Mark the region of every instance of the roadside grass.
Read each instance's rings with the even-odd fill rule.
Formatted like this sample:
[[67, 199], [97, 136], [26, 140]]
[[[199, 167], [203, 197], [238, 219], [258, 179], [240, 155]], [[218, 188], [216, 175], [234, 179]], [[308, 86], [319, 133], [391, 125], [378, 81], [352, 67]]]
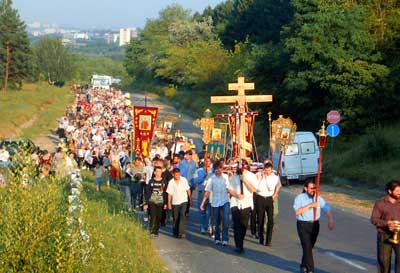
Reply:
[[101, 192], [96, 192], [93, 177], [89, 172], [83, 172], [84, 182], [83, 181], [84, 189], [82, 199], [86, 205], [83, 217], [85, 224], [85, 228], [90, 237], [91, 242], [93, 247], [88, 261], [85, 267], [85, 272], [143, 272], [147, 273], [156, 272], [168, 272], [167, 267], [157, 253], [149, 235], [143, 228], [142, 224], [130, 214], [123, 210], [123, 201], [121, 193], [115, 186], [108, 187], [104, 186]]
[[0, 139], [14, 136], [32, 138], [45, 134], [50, 134], [56, 127], [56, 120], [64, 114], [66, 106], [73, 102], [73, 94], [66, 85], [62, 88], [51, 86], [45, 83], [40, 84], [36, 83], [25, 83], [21, 91], [8, 91], [0, 96]]

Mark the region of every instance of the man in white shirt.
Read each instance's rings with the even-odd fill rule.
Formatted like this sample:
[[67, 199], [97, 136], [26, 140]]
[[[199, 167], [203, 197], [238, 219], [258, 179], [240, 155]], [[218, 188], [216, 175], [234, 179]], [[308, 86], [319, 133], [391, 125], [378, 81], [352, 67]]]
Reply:
[[242, 161], [242, 175], [235, 174], [229, 173], [229, 184], [228, 191], [231, 196], [230, 202], [233, 224], [235, 244], [236, 245], [235, 252], [239, 253], [239, 254], [244, 252], [243, 243], [246, 234], [250, 213], [253, 207], [253, 193], [256, 192], [256, 188], [258, 185], [258, 181], [256, 175], [249, 171], [250, 167], [246, 161]]
[[204, 210], [204, 205], [206, 201], [212, 192], [211, 208], [212, 207], [215, 230], [215, 244], [221, 244], [220, 224], [222, 219], [222, 245], [224, 246], [228, 244], [229, 234], [228, 235], [229, 223], [229, 213], [230, 209], [228, 189], [229, 185], [229, 179], [227, 175], [222, 172], [223, 165], [222, 161], [216, 161], [213, 166], [214, 166], [214, 174], [212, 174], [205, 188], [205, 191], [202, 203], [200, 207], [201, 210]]
[[186, 219], [185, 212], [188, 205], [188, 195], [190, 204], [191, 206], [191, 196], [190, 187], [185, 177], [181, 177], [179, 168], [174, 168], [172, 172], [174, 178], [169, 181], [166, 192], [168, 193], [168, 209], [172, 210], [173, 214], [173, 235], [177, 238], [184, 238], [186, 234]]
[[[263, 172], [259, 180], [259, 183], [257, 188], [256, 201], [257, 207], [256, 209], [259, 222], [259, 243], [267, 246], [271, 246], [272, 234], [273, 227], [274, 223], [273, 221], [274, 201], [278, 196], [280, 188], [280, 182], [279, 177], [273, 171], [273, 166], [270, 162], [266, 162], [264, 166]], [[264, 243], [264, 229], [265, 211], [267, 214], [268, 220], [267, 224], [266, 239]]]

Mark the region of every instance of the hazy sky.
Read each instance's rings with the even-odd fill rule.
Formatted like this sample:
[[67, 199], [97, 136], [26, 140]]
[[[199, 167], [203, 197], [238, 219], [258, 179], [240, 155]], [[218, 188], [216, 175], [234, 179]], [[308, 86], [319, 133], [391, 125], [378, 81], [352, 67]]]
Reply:
[[190, 9], [192, 12], [197, 11], [202, 11], [208, 6], [214, 7], [219, 3], [224, 2], [224, 0], [13, 0], [13, 6], [18, 10], [21, 17], [27, 24], [36, 21], [44, 23], [55, 23], [62, 25], [81, 27], [103, 27], [108, 28], [131, 27], [144, 27], [147, 18], [157, 18], [160, 10], [172, 4], [176, 3], [181, 5], [186, 9]]

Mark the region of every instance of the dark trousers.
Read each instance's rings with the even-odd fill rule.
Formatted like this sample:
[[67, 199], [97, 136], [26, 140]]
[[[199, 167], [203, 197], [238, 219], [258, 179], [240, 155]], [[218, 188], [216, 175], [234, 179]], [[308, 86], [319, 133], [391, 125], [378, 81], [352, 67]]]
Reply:
[[387, 241], [391, 236], [390, 234], [384, 233], [378, 233], [377, 236], [377, 251], [378, 269], [378, 273], [390, 273], [391, 271], [391, 263], [392, 249], [395, 253], [395, 265], [394, 263], [395, 271], [396, 273], [400, 273], [400, 245], [394, 245]]
[[167, 219], [167, 210], [163, 209], [162, 212], [160, 222], [162, 226], [165, 226]]
[[153, 202], [149, 202], [150, 216], [150, 233], [153, 234], [158, 234], [159, 232], [161, 217], [163, 209], [163, 204], [157, 204]]
[[189, 203], [185, 202], [184, 203], [177, 205], [172, 205], [173, 217], [173, 234], [176, 238], [177, 236], [185, 234], [186, 230], [186, 218], [185, 214], [188, 204]]
[[257, 209], [256, 197], [256, 193], [254, 193], [253, 196], [253, 205], [254, 209], [252, 210], [251, 211], [251, 233], [252, 235], [256, 235], [257, 233], [257, 212], [256, 207]]
[[313, 254], [312, 250], [316, 242], [319, 232], [320, 224], [319, 226], [319, 221], [311, 222], [301, 221], [297, 221], [297, 230], [301, 243], [303, 252], [301, 266], [302, 270], [304, 267], [309, 272], [314, 272], [314, 267]]
[[136, 183], [138, 182], [134, 183], [133, 183], [130, 185], [131, 199], [132, 204], [133, 208], [136, 208], [140, 203], [139, 199], [141, 190], [142, 190], [141, 187], [140, 183]]
[[248, 225], [251, 208], [249, 207], [244, 209], [240, 209], [237, 207], [232, 207], [231, 209], [233, 225], [234, 234], [235, 246], [240, 249], [243, 249], [243, 243], [246, 233]]
[[272, 196], [270, 197], [263, 197], [259, 195], [257, 195], [257, 201], [256, 199], [257, 207], [257, 215], [259, 222], [258, 221], [259, 233], [259, 239], [261, 244], [265, 243], [264, 242], [264, 229], [265, 211], [267, 214], [268, 220], [267, 224], [266, 237], [266, 242], [265, 242], [267, 245], [271, 243], [272, 237], [272, 232], [274, 223], [273, 220], [273, 201]]

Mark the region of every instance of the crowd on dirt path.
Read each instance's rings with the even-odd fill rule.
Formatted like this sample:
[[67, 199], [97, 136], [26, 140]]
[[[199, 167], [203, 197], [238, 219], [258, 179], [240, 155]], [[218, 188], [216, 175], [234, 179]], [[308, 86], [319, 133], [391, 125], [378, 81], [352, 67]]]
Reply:
[[[38, 172], [40, 179], [53, 175], [61, 177], [76, 169], [88, 169], [94, 173], [97, 192], [105, 185], [118, 187], [123, 194], [125, 207], [130, 211], [144, 210], [150, 217], [149, 230], [151, 237], [158, 237], [160, 227], [167, 225], [169, 211], [172, 216], [172, 234], [177, 239], [187, 237], [187, 223], [191, 218], [189, 209], [193, 204], [192, 194], [197, 191], [197, 207], [200, 212], [200, 226], [198, 232], [212, 237], [216, 245], [227, 247], [229, 243], [229, 226], [232, 221], [234, 234], [234, 251], [238, 254], [244, 253], [244, 240], [249, 224], [252, 237], [259, 240], [260, 245], [272, 247], [274, 226], [278, 215], [278, 197], [282, 186], [279, 177], [273, 169], [273, 164], [267, 160], [263, 163], [253, 164], [244, 160], [199, 158], [192, 141], [181, 134], [165, 139], [155, 134], [152, 140], [149, 155], [137, 154], [131, 149], [131, 133], [133, 126], [133, 114], [130, 96], [117, 89], [82, 89], [78, 87], [74, 89], [75, 97], [73, 105], [67, 108], [65, 114], [59, 119], [57, 133], [60, 139], [60, 144], [54, 152], [34, 150], [30, 158]], [[319, 235], [319, 219], [323, 210], [328, 217], [328, 229], [334, 229], [334, 221], [331, 207], [321, 196], [316, 200], [316, 183], [310, 180], [304, 184], [303, 192], [294, 199], [293, 208], [296, 218], [296, 225], [303, 252], [300, 268], [300, 272], [310, 273], [315, 271], [312, 251]], [[391, 252], [394, 248], [396, 255], [396, 273], [400, 270], [399, 245], [388, 244], [387, 241], [400, 226], [393, 218], [399, 219], [400, 183], [395, 180], [387, 185], [388, 196], [376, 203], [371, 222], [378, 227], [378, 267], [385, 268], [382, 272], [389, 272]], [[10, 155], [3, 149], [0, 153], [0, 165], [10, 164]], [[4, 178], [0, 176], [0, 182], [5, 183]]]

